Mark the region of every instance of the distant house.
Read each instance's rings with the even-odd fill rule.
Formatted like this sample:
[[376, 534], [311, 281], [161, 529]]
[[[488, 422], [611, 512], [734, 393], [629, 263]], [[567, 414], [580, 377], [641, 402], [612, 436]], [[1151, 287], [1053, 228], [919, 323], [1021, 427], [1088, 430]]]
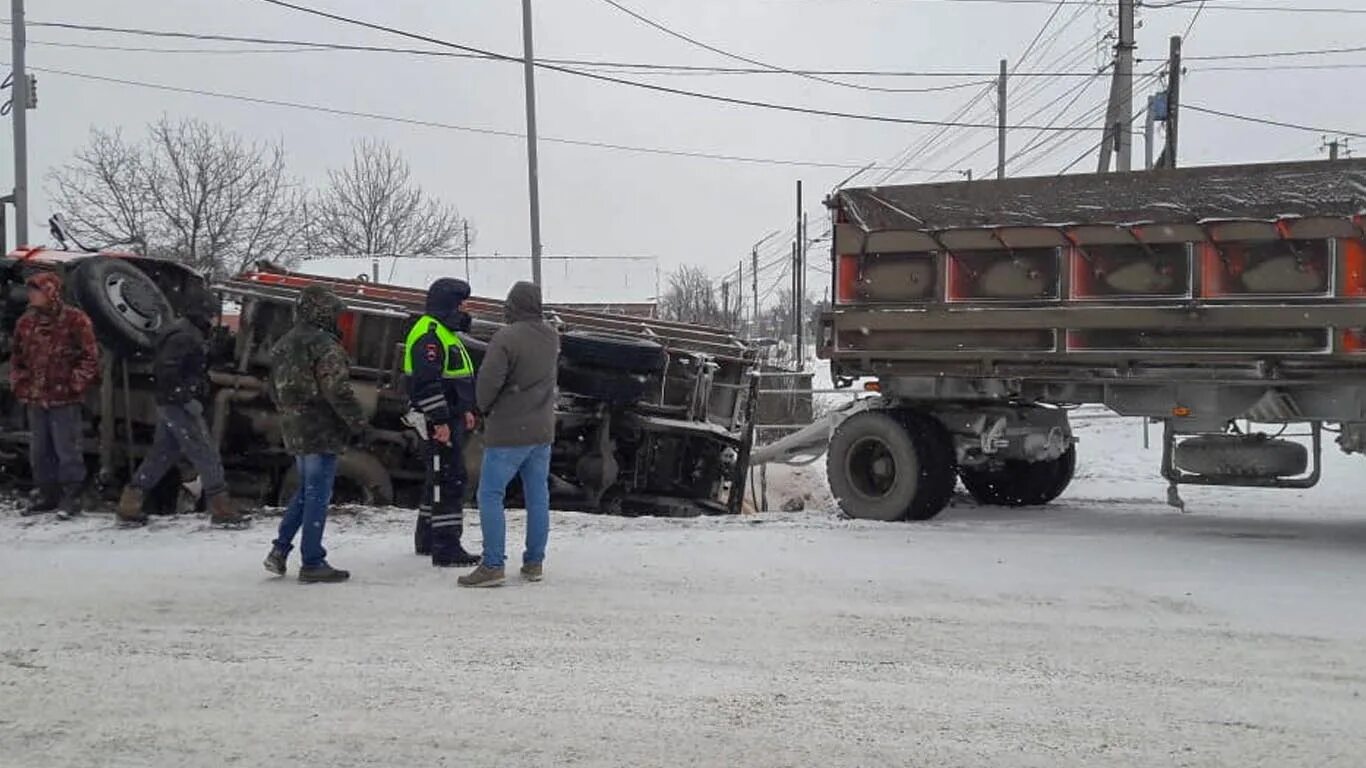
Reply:
[[[639, 317], [650, 317], [656, 315], [659, 280], [658, 260], [654, 257], [634, 256], [579, 256], [547, 255], [542, 258], [542, 284], [546, 303], [587, 310], [615, 313]], [[375, 280], [379, 283], [424, 289], [442, 276], [467, 279], [476, 295], [501, 300], [516, 281], [531, 279], [531, 260], [528, 256], [472, 255], [467, 259], [463, 256], [415, 257], [321, 257], [305, 259], [292, 269], [297, 272], [331, 278]]]

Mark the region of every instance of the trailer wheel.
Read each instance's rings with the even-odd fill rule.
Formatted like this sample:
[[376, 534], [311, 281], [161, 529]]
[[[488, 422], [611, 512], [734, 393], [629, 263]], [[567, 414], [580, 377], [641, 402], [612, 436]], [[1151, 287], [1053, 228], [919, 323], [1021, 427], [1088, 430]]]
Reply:
[[1070, 484], [1075, 474], [1076, 462], [1075, 446], [1071, 446], [1061, 457], [1050, 461], [1032, 462], [1009, 459], [1001, 469], [987, 470], [963, 467], [959, 471], [965, 487], [980, 504], [994, 506], [1020, 507], [1045, 505], [1059, 497]]
[[665, 368], [667, 357], [664, 347], [649, 340], [603, 333], [583, 332], [570, 332], [561, 335], [561, 351], [564, 358], [570, 362], [592, 368], [648, 374], [659, 372]]
[[[373, 455], [367, 452], [353, 449], [343, 454], [338, 461], [332, 501], [332, 505], [353, 504], [370, 507], [385, 507], [394, 503], [394, 492], [392, 480], [387, 468]], [[300, 478], [296, 467], [292, 466], [283, 479], [278, 497], [278, 506], [287, 507], [300, 486]]]
[[831, 488], [843, 511], [851, 518], [889, 522], [907, 519], [926, 520], [936, 516], [947, 503], [953, 487], [952, 454], [943, 450], [947, 438], [928, 423], [929, 418], [884, 411], [870, 411], [853, 416], [843, 422], [833, 435], [827, 459], [827, 470]]

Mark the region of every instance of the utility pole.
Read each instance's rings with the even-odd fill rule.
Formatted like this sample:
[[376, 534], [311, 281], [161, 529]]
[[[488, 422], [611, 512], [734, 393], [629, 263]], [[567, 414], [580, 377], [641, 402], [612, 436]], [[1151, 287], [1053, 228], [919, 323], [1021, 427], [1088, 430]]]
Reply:
[[1154, 163], [1155, 121], [1156, 123], [1155, 106], [1156, 97], [1149, 96], [1145, 110], [1145, 127], [1144, 131], [1145, 147], [1145, 155], [1144, 170], [1153, 170]]
[[1348, 138], [1335, 138], [1330, 140], [1325, 137], [1324, 142], [1324, 148], [1328, 151], [1329, 161], [1337, 161], [1343, 156], [1350, 157], [1351, 155]]
[[1102, 173], [1110, 171], [1110, 161], [1113, 154], [1119, 155], [1115, 166], [1121, 171], [1132, 170], [1133, 73], [1135, 42], [1135, 0], [1118, 0], [1118, 40], [1116, 44], [1113, 77], [1104, 130], [1098, 161], [1098, 172]]
[[998, 156], [997, 179], [1004, 179], [1006, 174], [1007, 150], [1007, 97], [1008, 63], [1007, 59], [1001, 59], [998, 83]]
[[730, 307], [730, 286], [729, 282], [723, 281], [721, 285], [722, 303], [723, 317], [728, 324], [731, 316]]
[[463, 240], [466, 277], [467, 282], [471, 279], [470, 250], [471, 246], [471, 242], [469, 226], [469, 222], [466, 218], [463, 222]]
[[16, 248], [29, 245], [28, 169], [27, 156], [27, 111], [29, 107], [29, 79], [26, 70], [25, 54], [26, 42], [24, 0], [12, 0], [11, 26], [12, 48], [12, 105], [11, 112], [13, 128], [14, 162], [14, 180], [13, 197], [16, 214], [15, 218]]
[[793, 278], [792, 303], [793, 321], [795, 338], [794, 361], [801, 359], [803, 339], [801, 317], [801, 299], [804, 243], [805, 235], [804, 229], [805, 225], [803, 198], [803, 187], [802, 180], [797, 181], [796, 237], [793, 250]]
[[1132, 128], [1134, 121], [1133, 108], [1135, 32], [1135, 0], [1119, 0], [1119, 40], [1116, 51], [1116, 69], [1120, 86], [1116, 128], [1118, 157], [1117, 170], [1127, 172], [1132, 170]]
[[526, 105], [527, 138], [532, 274], [533, 282], [539, 287], [542, 282], [539, 183], [538, 170], [533, 28], [531, 0], [522, 0], [523, 20], [525, 87]]
[[1179, 143], [1179, 117], [1181, 98], [1182, 37], [1174, 35], [1170, 40], [1169, 68], [1166, 113], [1166, 143], [1160, 166], [1167, 168], [1176, 168]]
[[743, 273], [744, 267], [744, 260], [740, 259], [736, 287], [736, 315], [740, 324], [744, 324], [744, 305], [743, 301], [744, 287], [744, 277]]

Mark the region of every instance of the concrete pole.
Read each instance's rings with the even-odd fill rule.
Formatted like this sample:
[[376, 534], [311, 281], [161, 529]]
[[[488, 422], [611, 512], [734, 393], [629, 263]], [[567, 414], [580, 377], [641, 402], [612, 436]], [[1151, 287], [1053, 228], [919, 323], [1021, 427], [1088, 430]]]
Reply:
[[1166, 145], [1164, 153], [1165, 168], [1177, 168], [1177, 154], [1179, 146], [1179, 118], [1181, 99], [1182, 38], [1174, 35], [1170, 40], [1168, 95], [1166, 130]]
[[1145, 159], [1144, 170], [1153, 170], [1154, 162], [1155, 122], [1154, 105], [1155, 97], [1150, 96], [1147, 101], [1145, 116], [1145, 129], [1144, 133], [1145, 143]]
[[998, 154], [997, 179], [1004, 179], [1006, 174], [1007, 150], [1007, 97], [1008, 63], [1007, 59], [1001, 59], [998, 83]]
[[12, 46], [12, 110], [14, 157], [14, 182], [13, 195], [16, 214], [15, 219], [16, 247], [29, 245], [28, 169], [27, 154], [27, 126], [26, 121], [29, 98], [28, 88], [29, 84], [25, 58], [26, 41], [24, 0], [12, 0], [11, 28]]
[[522, 0], [523, 20], [525, 84], [529, 191], [532, 281], [539, 286], [543, 283], [541, 264], [542, 250], [540, 226], [540, 209], [536, 118], [535, 73], [531, 0]]
[[1135, 31], [1135, 0], [1119, 0], [1119, 40], [1116, 51], [1117, 84], [1119, 90], [1116, 116], [1117, 146], [1118, 155], [1117, 170], [1123, 173], [1132, 170], [1132, 126], [1134, 121], [1133, 108]]

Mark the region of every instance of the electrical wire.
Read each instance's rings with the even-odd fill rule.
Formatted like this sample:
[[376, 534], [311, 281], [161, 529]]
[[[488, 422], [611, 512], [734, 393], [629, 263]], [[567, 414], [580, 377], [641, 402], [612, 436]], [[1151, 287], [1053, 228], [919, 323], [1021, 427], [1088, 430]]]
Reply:
[[[719, 94], [694, 91], [610, 76], [542, 62], [533, 62], [535, 66], [551, 71], [583, 78], [656, 92], [738, 106], [814, 116], [880, 123], [935, 126], [942, 125], [942, 121], [884, 115], [845, 112], [731, 97]], [[523, 58], [494, 52], [401, 29], [341, 15], [281, 0], [256, 0], [259, 2], [350, 25], [382, 32], [441, 46], [511, 62], [524, 62]], [[1031, 126], [1016, 126], [1024, 129]]]
[[1240, 121], [1322, 134], [1331, 134], [1355, 138], [1366, 138], [1366, 133], [1330, 128], [1315, 127], [1271, 119], [1251, 116], [1228, 112], [1190, 104], [1182, 104], [1181, 109]]
[[600, 0], [605, 4], [647, 26], [669, 36], [718, 55], [768, 70], [774, 73], [792, 75], [813, 81], [844, 88], [887, 93], [905, 93], [907, 89], [859, 84], [829, 78], [822, 76], [804, 73], [731, 52], [679, 32], [662, 23], [648, 17], [614, 0]]
[[[439, 121], [344, 109], [317, 104], [288, 101], [169, 85], [45, 67], [29, 67], [33, 71], [49, 74], [175, 93], [202, 96], [234, 101], [417, 126], [499, 137], [525, 139], [526, 134], [521, 132], [469, 126]], [[539, 140], [548, 143], [645, 154], [732, 162], [750, 164], [849, 170], [866, 167], [856, 163], [811, 161], [747, 156], [639, 146], [589, 140], [563, 138], [550, 136], [538, 136]]]

